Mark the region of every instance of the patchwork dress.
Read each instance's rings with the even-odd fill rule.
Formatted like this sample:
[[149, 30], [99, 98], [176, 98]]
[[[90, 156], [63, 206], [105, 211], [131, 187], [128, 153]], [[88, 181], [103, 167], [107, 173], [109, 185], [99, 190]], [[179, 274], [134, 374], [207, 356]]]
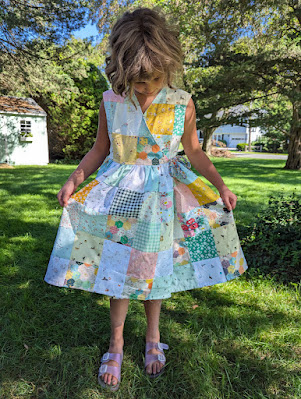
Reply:
[[226, 282], [238, 277], [248, 268], [240, 243], [232, 211], [228, 211], [221, 198], [194, 173], [186, 157], [176, 155], [183, 132], [186, 107], [191, 96], [186, 91], [164, 87], [143, 114], [136, 95], [133, 99], [137, 109], [127, 97], [116, 95], [111, 89], [103, 93], [108, 130], [111, 145], [110, 152], [99, 169], [96, 178], [72, 196], [63, 210], [57, 234], [44, 281], [55, 286], [74, 288], [107, 295], [114, 298], [129, 298], [143, 300], [169, 298], [173, 292], [189, 290]]

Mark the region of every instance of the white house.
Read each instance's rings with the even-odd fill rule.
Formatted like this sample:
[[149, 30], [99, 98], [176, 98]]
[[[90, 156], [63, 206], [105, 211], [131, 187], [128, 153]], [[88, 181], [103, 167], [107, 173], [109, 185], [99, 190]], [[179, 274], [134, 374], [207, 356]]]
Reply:
[[10, 96], [0, 96], [0, 163], [6, 163], [14, 165], [47, 165], [49, 162], [48, 139], [47, 130], [46, 113], [33, 99]]
[[[238, 143], [249, 143], [249, 134], [250, 136], [251, 142], [258, 140], [260, 140], [261, 136], [265, 133], [264, 130], [259, 127], [249, 127], [247, 122], [246, 126], [232, 125], [223, 125], [217, 128], [214, 132], [212, 138], [214, 140], [225, 140], [227, 143], [227, 147], [236, 148]], [[228, 110], [234, 115], [238, 115], [244, 111], [249, 110], [248, 106], [242, 105], [237, 106], [233, 107]], [[217, 115], [217, 118], [222, 117], [224, 111], [220, 111]], [[212, 114], [208, 114], [204, 116], [209, 119]], [[201, 138], [201, 132], [200, 135]]]
[[213, 135], [213, 140], [225, 140], [227, 143], [227, 147], [233, 148], [237, 146], [238, 143], [249, 143], [249, 134], [251, 134], [251, 142], [256, 141], [254, 140], [259, 140], [263, 133], [259, 127], [249, 128], [247, 125], [246, 127], [234, 125], [223, 125], [216, 129]]

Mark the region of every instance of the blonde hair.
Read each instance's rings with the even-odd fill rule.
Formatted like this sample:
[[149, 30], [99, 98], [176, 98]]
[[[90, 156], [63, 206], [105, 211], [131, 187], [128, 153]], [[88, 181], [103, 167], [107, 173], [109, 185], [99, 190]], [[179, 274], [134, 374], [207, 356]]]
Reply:
[[109, 48], [110, 54], [106, 59], [106, 65], [105, 72], [115, 94], [128, 96], [133, 103], [132, 97], [134, 89], [134, 82], [146, 80], [156, 73], [163, 73], [165, 77], [165, 81], [168, 86], [172, 88], [172, 81], [178, 72], [182, 73], [183, 69], [183, 54], [180, 43], [178, 39], [178, 33], [174, 27], [168, 26], [164, 14], [163, 16], [157, 7], [153, 9], [145, 8], [140, 8], [136, 9], [132, 12], [127, 11], [120, 17], [114, 25], [109, 40]]

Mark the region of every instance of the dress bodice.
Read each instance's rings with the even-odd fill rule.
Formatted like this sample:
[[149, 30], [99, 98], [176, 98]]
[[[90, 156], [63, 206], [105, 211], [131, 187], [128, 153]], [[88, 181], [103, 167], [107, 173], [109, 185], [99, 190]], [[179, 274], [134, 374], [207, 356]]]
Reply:
[[111, 90], [104, 92], [103, 96], [109, 136], [111, 144], [109, 158], [118, 163], [126, 164], [147, 165], [157, 165], [168, 162], [172, 158], [176, 156], [182, 135], [184, 131], [184, 124], [186, 108], [191, 96], [189, 93], [181, 89], [172, 89], [168, 87], [163, 87], [143, 114], [140, 105], [136, 96], [133, 96], [133, 100], [136, 105], [136, 108], [128, 97], [117, 95]]

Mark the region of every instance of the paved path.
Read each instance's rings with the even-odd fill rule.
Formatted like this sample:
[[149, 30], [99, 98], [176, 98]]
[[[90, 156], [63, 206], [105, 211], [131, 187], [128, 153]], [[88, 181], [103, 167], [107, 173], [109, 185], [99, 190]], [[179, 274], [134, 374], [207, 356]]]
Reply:
[[232, 152], [236, 157], [247, 158], [267, 159], [274, 159], [287, 160], [287, 157], [289, 157], [285, 154], [277, 154], [277, 155], [265, 153], [250, 153]]

